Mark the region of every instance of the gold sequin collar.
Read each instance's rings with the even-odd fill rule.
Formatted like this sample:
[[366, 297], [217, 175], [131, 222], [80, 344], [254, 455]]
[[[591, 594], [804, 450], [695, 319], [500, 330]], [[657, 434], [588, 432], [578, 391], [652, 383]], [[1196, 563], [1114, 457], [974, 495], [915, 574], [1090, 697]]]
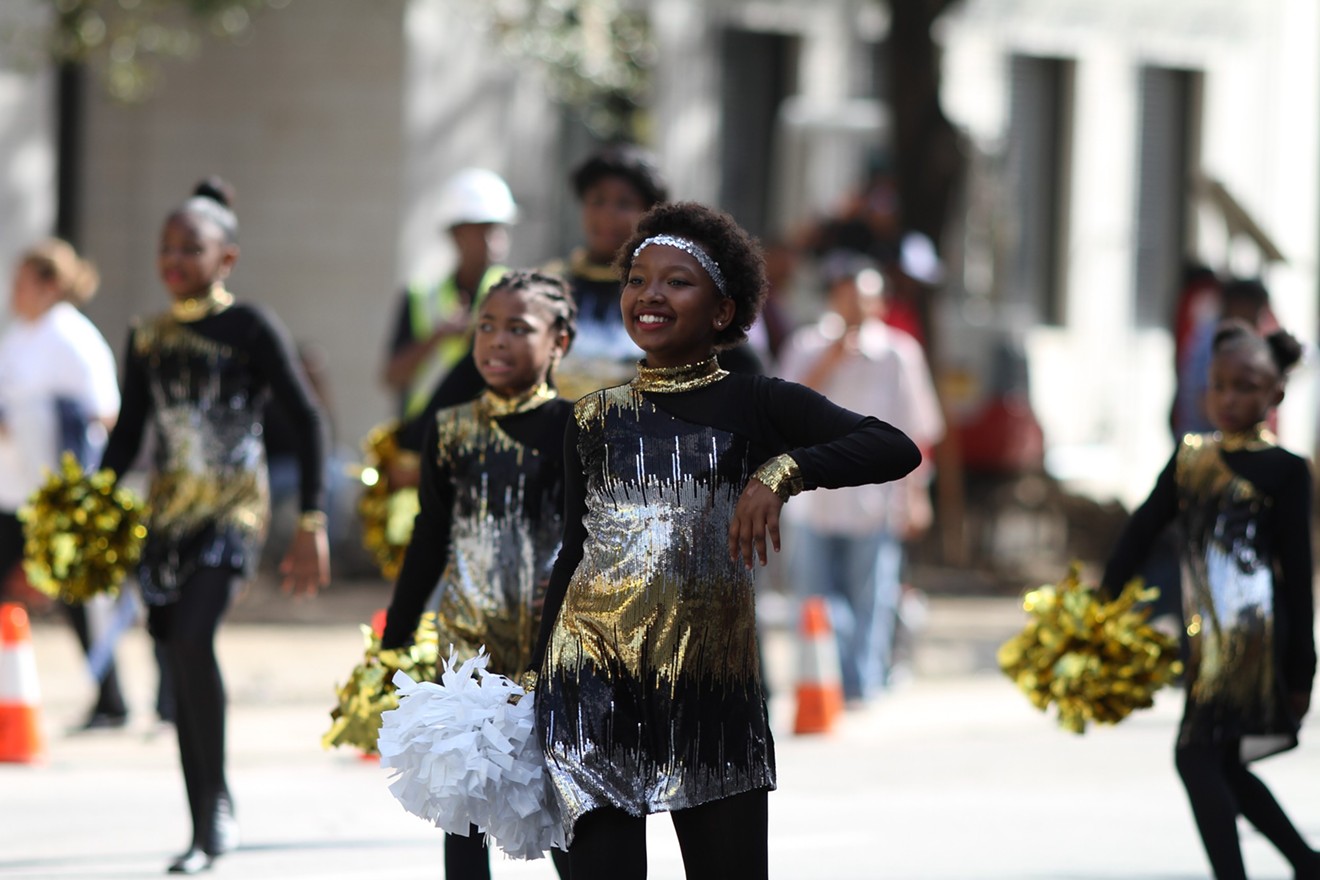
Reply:
[[544, 382], [531, 390], [514, 398], [503, 397], [486, 388], [480, 399], [482, 408], [491, 418], [498, 418], [514, 414], [529, 412], [558, 397], [557, 391]]
[[221, 286], [217, 285], [211, 288], [206, 296], [176, 300], [171, 305], [171, 314], [180, 323], [190, 323], [223, 311], [233, 304], [235, 297]]
[[647, 367], [644, 362], [638, 362], [638, 374], [630, 384], [636, 390], [645, 392], [674, 393], [693, 390], [705, 387], [719, 381], [728, 375], [727, 371], [721, 369], [715, 356], [713, 355], [707, 359], [698, 363], [671, 367]]
[[1244, 451], [1259, 451], [1277, 446], [1277, 439], [1264, 423], [1259, 423], [1247, 431], [1224, 434], [1217, 434], [1221, 449], [1226, 452]]

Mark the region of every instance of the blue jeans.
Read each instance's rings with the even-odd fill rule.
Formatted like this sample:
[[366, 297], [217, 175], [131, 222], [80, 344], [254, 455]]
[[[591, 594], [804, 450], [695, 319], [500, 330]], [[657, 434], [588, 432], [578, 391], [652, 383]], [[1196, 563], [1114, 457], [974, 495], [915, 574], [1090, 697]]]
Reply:
[[865, 535], [825, 534], [797, 525], [791, 535], [790, 571], [798, 597], [817, 595], [825, 597], [838, 645], [844, 694], [846, 700], [862, 700], [871, 697], [888, 684], [901, 589], [902, 544], [895, 536], [884, 532]]

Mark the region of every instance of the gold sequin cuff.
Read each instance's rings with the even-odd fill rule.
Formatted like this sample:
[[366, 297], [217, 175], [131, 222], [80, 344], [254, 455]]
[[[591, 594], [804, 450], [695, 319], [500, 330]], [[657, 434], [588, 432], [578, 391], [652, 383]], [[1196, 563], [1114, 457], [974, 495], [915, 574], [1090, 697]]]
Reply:
[[797, 463], [789, 454], [781, 454], [765, 462], [752, 476], [771, 489], [785, 503], [790, 497], [803, 491], [803, 479]]
[[316, 531], [325, 530], [327, 523], [327, 518], [325, 512], [313, 510], [314, 511], [305, 511], [299, 516], [298, 523], [298, 529], [301, 531]]
[[523, 672], [519, 678], [518, 683], [526, 693], [530, 693], [535, 690], [539, 676], [538, 672], [534, 670], [528, 669]]

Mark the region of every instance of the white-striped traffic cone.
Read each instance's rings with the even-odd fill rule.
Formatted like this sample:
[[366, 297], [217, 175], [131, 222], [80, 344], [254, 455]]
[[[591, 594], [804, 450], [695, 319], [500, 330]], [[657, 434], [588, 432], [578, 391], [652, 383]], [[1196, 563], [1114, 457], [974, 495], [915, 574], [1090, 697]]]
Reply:
[[35, 656], [28, 617], [23, 606], [15, 603], [0, 604], [0, 762], [32, 763], [41, 756], [43, 749], [40, 729], [39, 710], [40, 697]]
[[796, 693], [797, 704], [794, 730], [796, 734], [826, 733], [830, 731], [843, 711], [844, 701], [838, 652], [824, 597], [812, 596], [803, 602], [799, 647], [799, 675]]

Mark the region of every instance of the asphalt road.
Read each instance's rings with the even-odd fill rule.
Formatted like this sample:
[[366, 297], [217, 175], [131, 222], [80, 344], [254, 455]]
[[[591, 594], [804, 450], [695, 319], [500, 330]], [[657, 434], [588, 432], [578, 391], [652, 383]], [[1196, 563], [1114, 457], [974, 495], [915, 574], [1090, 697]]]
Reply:
[[[779, 790], [771, 795], [770, 867], [774, 878], [922, 878], [926, 880], [1192, 880], [1208, 874], [1170, 759], [1181, 694], [1171, 690], [1150, 710], [1117, 726], [1070, 736], [1033, 709], [991, 666], [994, 648], [1023, 622], [1012, 600], [946, 599], [933, 601], [909, 679], [867, 710], [849, 713], [832, 733], [813, 736], [792, 735], [794, 647], [789, 630], [773, 624], [766, 633], [767, 656], [776, 692], [771, 708], [779, 759]], [[434, 878], [442, 876], [440, 832], [403, 812], [388, 793], [384, 771], [353, 754], [320, 749], [335, 685], [359, 658], [361, 641], [355, 623], [383, 601], [383, 590], [358, 585], [297, 606], [260, 590], [248, 596], [221, 630], [219, 649], [231, 699], [229, 765], [244, 844], [216, 864], [212, 875], [248, 878]], [[125, 730], [70, 735], [92, 694], [73, 637], [56, 617], [36, 621], [34, 643], [42, 691], [40, 711], [48, 747], [41, 763], [0, 765], [0, 878], [130, 878], [159, 876], [172, 855], [184, 848], [189, 831], [172, 730], [156, 727], [150, 714], [155, 676], [148, 641], [140, 629], [128, 632], [118, 653], [135, 716]], [[1309, 838], [1320, 844], [1320, 727], [1312, 717], [1300, 750], [1261, 763], [1259, 771]], [[681, 878], [681, 863], [669, 823], [662, 815], [649, 822], [652, 879]], [[1284, 880], [1293, 875], [1260, 836], [1244, 830], [1246, 860], [1253, 879]], [[495, 857], [495, 878], [554, 878], [548, 862], [514, 862]]]

